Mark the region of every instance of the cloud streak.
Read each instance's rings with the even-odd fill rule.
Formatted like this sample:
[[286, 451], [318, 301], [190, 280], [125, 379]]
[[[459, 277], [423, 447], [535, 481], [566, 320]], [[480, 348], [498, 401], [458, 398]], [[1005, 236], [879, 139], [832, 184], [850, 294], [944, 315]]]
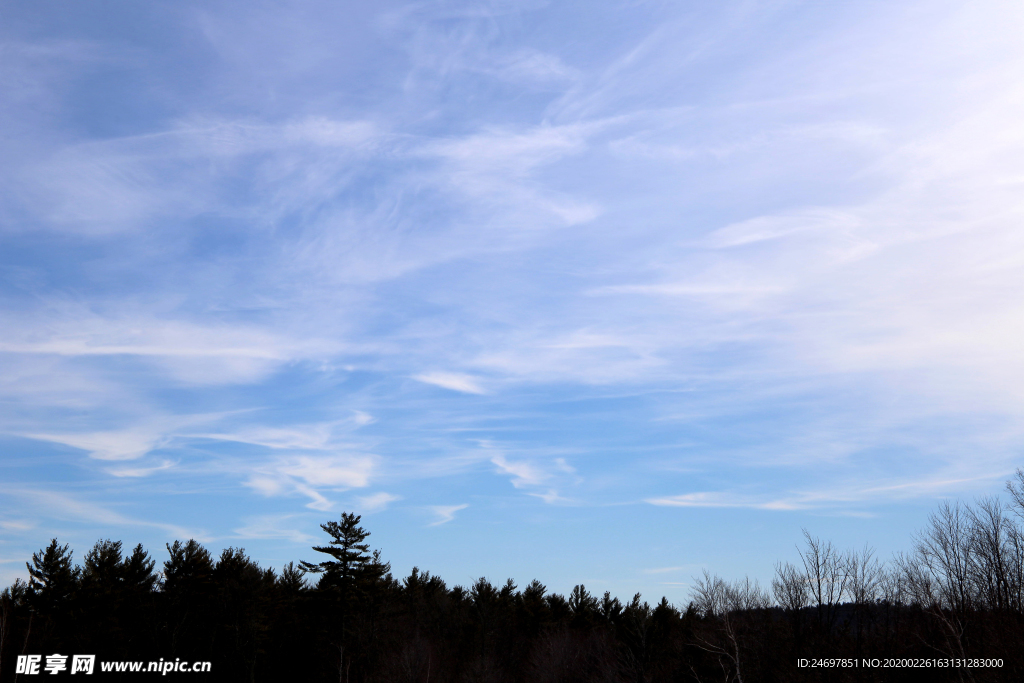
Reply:
[[435, 372], [413, 375], [413, 379], [424, 383], [459, 392], [464, 393], [481, 395], [486, 393], [480, 384], [478, 379], [470, 375], [459, 373]]
[[437, 506], [430, 506], [428, 509], [438, 518], [433, 522], [427, 526], [437, 526], [445, 524], [454, 520], [456, 513], [469, 507], [468, 503], [459, 505]]

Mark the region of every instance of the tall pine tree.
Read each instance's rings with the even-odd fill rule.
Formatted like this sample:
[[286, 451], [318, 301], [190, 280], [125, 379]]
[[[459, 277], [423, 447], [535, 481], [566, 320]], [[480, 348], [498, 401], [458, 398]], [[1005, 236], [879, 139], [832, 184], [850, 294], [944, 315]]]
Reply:
[[360, 526], [361, 516], [347, 512], [342, 514], [339, 522], [331, 521], [320, 526], [332, 539], [327, 546], [313, 546], [314, 550], [332, 558], [316, 563], [301, 561], [302, 571], [322, 575], [316, 588], [331, 595], [336, 619], [331, 629], [336, 635], [335, 645], [338, 649], [339, 681], [347, 680], [351, 657], [346, 652], [349, 619], [369, 595], [383, 575], [390, 571], [390, 565], [380, 561], [379, 552], [370, 553], [369, 546], [365, 541], [370, 533]]

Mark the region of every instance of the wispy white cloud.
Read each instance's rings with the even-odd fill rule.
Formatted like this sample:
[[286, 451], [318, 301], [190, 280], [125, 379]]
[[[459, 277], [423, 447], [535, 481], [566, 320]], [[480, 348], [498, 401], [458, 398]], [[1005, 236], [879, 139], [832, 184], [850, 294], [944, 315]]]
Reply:
[[549, 474], [534, 464], [524, 461], [510, 461], [503, 455], [499, 454], [491, 458], [491, 462], [498, 467], [498, 473], [511, 476], [513, 486], [520, 488], [526, 486], [535, 486], [543, 483], [549, 478]]
[[336, 342], [292, 339], [270, 330], [248, 325], [229, 325], [159, 317], [126, 309], [114, 315], [101, 315], [78, 306], [55, 304], [51, 310], [31, 316], [4, 316], [11, 332], [0, 343], [0, 352], [25, 355], [49, 355], [74, 358], [137, 357], [153, 362], [173, 379], [200, 385], [257, 381], [285, 362], [337, 353], [340, 347]]
[[295, 491], [311, 499], [306, 505], [307, 508], [322, 511], [329, 511], [334, 508], [335, 502], [328, 499], [313, 487], [297, 482], [289, 482]]
[[558, 55], [528, 48], [523, 48], [498, 60], [494, 68], [484, 70], [484, 72], [504, 80], [541, 85], [569, 85], [582, 79], [582, 73], [577, 69], [565, 63]]
[[371, 424], [377, 420], [370, 414], [363, 411], [355, 410], [351, 418], [351, 422], [355, 425], [359, 427]]
[[[135, 231], [141, 223], [161, 218], [186, 218], [214, 208], [222, 193], [228, 167], [250, 161], [256, 156], [297, 150], [359, 153], [381, 137], [372, 124], [364, 121], [339, 121], [321, 117], [295, 120], [277, 126], [243, 121], [192, 121], [161, 132], [86, 143], [64, 148], [23, 169], [22, 187], [26, 197], [51, 227], [60, 227], [97, 236], [114, 232]], [[201, 160], [216, 162], [216, 166], [196, 165]]]
[[278, 464], [279, 471], [290, 476], [303, 480], [312, 485], [349, 488], [366, 486], [374, 466], [375, 457], [367, 455], [355, 455], [353, 456], [292, 456], [285, 459]]
[[537, 127], [525, 130], [493, 130], [426, 144], [419, 152], [443, 161], [444, 174], [440, 175], [446, 187], [479, 203], [481, 208], [491, 211], [500, 208], [517, 220], [512, 224], [520, 231], [551, 225], [550, 217], [556, 219], [555, 225], [578, 225], [594, 220], [602, 211], [597, 202], [552, 191], [539, 184], [534, 177], [537, 170], [570, 155], [578, 155], [586, 149], [587, 139], [607, 124], [601, 121], [595, 124]]
[[594, 126], [569, 125], [565, 126], [543, 126], [524, 131], [512, 130], [493, 130], [431, 143], [422, 148], [424, 153], [433, 154], [454, 164], [467, 175], [459, 180], [470, 182], [470, 175], [490, 175], [511, 180], [526, 178], [533, 169], [541, 165], [556, 161], [565, 155], [582, 151], [588, 134], [592, 132]]
[[719, 492], [698, 492], [666, 497], [646, 499], [647, 503], [658, 506], [683, 507], [731, 507], [750, 508], [770, 510], [793, 510], [800, 509], [805, 506], [786, 500], [761, 500], [751, 497]]
[[655, 574], [674, 573], [686, 570], [692, 570], [700, 565], [689, 564], [685, 565], [653, 568], [641, 570], [646, 574]]
[[479, 379], [470, 375], [460, 373], [440, 372], [431, 372], [412, 376], [414, 380], [459, 392], [482, 395], [486, 393], [479, 383]]
[[[1012, 470], [1006, 469], [978, 476], [973, 474], [960, 478], [950, 478], [948, 470], [937, 476], [932, 475], [880, 485], [876, 482], [858, 482], [843, 486], [831, 486], [814, 490], [790, 491], [781, 496], [774, 493], [751, 494], [732, 491], [707, 491], [645, 499], [651, 505], [669, 507], [705, 507], [742, 508], [785, 511], [816, 510], [832, 510], [844, 515], [861, 515], [865, 511], [845, 508], [868, 506], [884, 501], [904, 500], [924, 495], [937, 497], [947, 495], [965, 486], [985, 482], [993, 483], [1006, 479], [1012, 474]], [[969, 469], [961, 471], [973, 472]]]
[[156, 448], [168, 445], [171, 439], [158, 431], [142, 428], [84, 434], [25, 434], [26, 437], [61, 444], [88, 451], [91, 457], [102, 460], [133, 460], [143, 457]]
[[332, 423], [319, 423], [292, 426], [287, 428], [274, 428], [261, 426], [245, 427], [229, 432], [205, 433], [196, 433], [187, 435], [196, 438], [235, 442], [259, 446], [275, 450], [323, 450], [329, 448], [333, 441], [333, 434], [336, 424]]
[[558, 494], [557, 490], [553, 489], [550, 489], [545, 492], [537, 493], [528, 493], [527, 495], [533, 496], [539, 498], [548, 505], [563, 504], [575, 504], [576, 501], [562, 496]]
[[359, 509], [368, 513], [383, 511], [392, 503], [402, 499], [402, 497], [398, 495], [385, 492], [379, 492], [374, 494], [356, 498], [356, 503]]
[[306, 507], [324, 511], [333, 509], [335, 503], [325, 497], [322, 491], [341, 491], [368, 486], [378, 461], [378, 457], [367, 454], [317, 454], [303, 455], [293, 454], [272, 459], [258, 465], [244, 467], [247, 474], [245, 485], [265, 496], [278, 496], [298, 493], [311, 499]]
[[308, 543], [313, 541], [314, 537], [296, 529], [285, 527], [288, 523], [297, 516], [289, 514], [282, 515], [262, 515], [245, 519], [246, 525], [233, 530], [237, 537], [244, 539], [284, 539], [294, 543]]
[[427, 526], [436, 526], [444, 524], [454, 520], [456, 513], [469, 507], [468, 503], [459, 505], [441, 506], [429, 506], [428, 509], [438, 518], [433, 522]]
[[155, 465], [148, 467], [121, 467], [106, 470], [115, 477], [144, 477], [159, 471], [170, 469], [176, 465], [174, 461], [164, 460], [159, 465]]
[[166, 447], [185, 436], [183, 432], [196, 425], [218, 421], [226, 416], [223, 412], [222, 413], [175, 415], [147, 414], [141, 417], [133, 416], [130, 421], [135, 422], [134, 426], [122, 429], [80, 433], [56, 433], [11, 432], [23, 437], [62, 444], [87, 451], [93, 459], [114, 461], [137, 460], [155, 450]]
[[647, 380], [665, 368], [666, 360], [659, 354], [672, 348], [656, 329], [661, 323], [652, 320], [655, 330], [594, 330], [588, 325], [560, 330], [534, 329], [525, 326], [485, 347], [471, 361], [472, 365], [493, 374], [503, 375], [521, 382], [568, 382], [586, 385], [627, 383]]
[[30, 488], [8, 489], [3, 492], [10, 496], [20, 498], [31, 507], [47, 517], [77, 522], [83, 522], [104, 525], [117, 528], [123, 528], [136, 526], [159, 528], [178, 538], [194, 538], [205, 541], [207, 533], [185, 529], [177, 525], [128, 517], [103, 506], [80, 498], [64, 492]]

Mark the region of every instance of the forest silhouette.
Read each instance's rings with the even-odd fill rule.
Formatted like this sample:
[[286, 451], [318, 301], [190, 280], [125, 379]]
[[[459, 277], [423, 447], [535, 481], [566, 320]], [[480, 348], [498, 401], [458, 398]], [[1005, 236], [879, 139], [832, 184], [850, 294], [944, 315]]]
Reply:
[[[511, 580], [496, 586], [483, 577], [468, 587], [449, 586], [439, 577], [414, 567], [406, 578], [396, 579], [355, 513], [321, 525], [329, 541], [313, 548], [318, 559], [287, 564], [280, 572], [261, 567], [240, 548], [227, 548], [216, 558], [196, 540], [167, 544], [168, 559], [160, 566], [140, 544], [129, 551], [120, 541], [100, 540], [76, 566], [71, 549], [54, 539], [28, 562], [30, 581], [17, 580], [0, 594], [0, 681], [33, 680], [14, 671], [18, 654], [94, 653], [99, 661], [210, 660], [211, 673], [170, 674], [171, 678], [225, 681], [567, 683], [573, 682], [650, 683], [685, 681], [1024, 681], [1024, 470], [1007, 484], [1009, 502], [987, 497], [972, 504], [944, 503], [930, 517], [909, 551], [882, 564], [869, 548], [846, 552], [806, 532], [797, 563], [778, 563], [770, 587], [748, 580], [728, 581], [707, 572], [695, 579], [689, 603], [676, 607], [663, 598], [652, 606], [638, 594], [624, 602], [606, 592], [600, 598], [578, 584], [567, 597], [551, 592], [536, 579], [522, 588]], [[919, 659], [920, 668], [885, 668], [890, 657], [905, 665]], [[821, 659], [846, 660], [846, 666], [811, 667]], [[102, 678], [132, 680], [133, 674], [97, 673]]]

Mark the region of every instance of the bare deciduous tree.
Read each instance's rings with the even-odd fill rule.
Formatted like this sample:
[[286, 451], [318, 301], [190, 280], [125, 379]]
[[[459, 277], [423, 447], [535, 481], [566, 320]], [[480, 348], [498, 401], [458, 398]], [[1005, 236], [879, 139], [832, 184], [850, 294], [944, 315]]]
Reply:
[[[970, 562], [972, 544], [969, 517], [960, 503], [951, 504], [945, 501], [937, 512], [929, 516], [927, 528], [916, 538], [915, 556], [918, 562], [917, 570], [926, 573], [911, 584], [917, 588], [929, 587], [928, 600], [960, 613], [972, 608], [973, 602]], [[925, 595], [919, 591], [914, 595], [926, 606]]]
[[696, 579], [693, 591], [693, 603], [700, 614], [708, 621], [715, 625], [712, 636], [697, 636], [696, 646], [718, 657], [725, 681], [736, 681], [742, 683], [742, 656], [743, 644], [737, 618], [741, 613], [767, 609], [771, 604], [768, 594], [761, 589], [757, 581], [752, 582], [749, 578], [733, 583], [729, 583], [705, 570], [701, 578]]
[[847, 555], [839, 552], [831, 542], [814, 537], [805, 529], [804, 534], [807, 549], [799, 550], [811, 598], [816, 607], [819, 626], [829, 633], [835, 624], [840, 604], [847, 591], [849, 576], [847, 572], [848, 561]]
[[1012, 585], [1014, 554], [1010, 542], [1012, 523], [1004, 514], [1004, 507], [996, 498], [985, 498], [974, 507], [968, 509], [970, 548], [968, 568], [975, 601], [989, 610], [1007, 611], [1014, 589]]
[[1007, 482], [1006, 487], [1013, 501], [1011, 505], [1016, 514], [1024, 518], [1024, 469], [1018, 468], [1015, 473], [1015, 478]]
[[848, 581], [847, 592], [851, 601], [858, 605], [870, 605], [876, 603], [882, 595], [882, 588], [881, 583], [884, 572], [881, 564], [874, 556], [874, 549], [866, 545], [860, 552], [851, 552], [846, 555], [846, 570]]
[[807, 577], [795, 567], [790, 562], [776, 564], [776, 575], [772, 582], [772, 592], [778, 605], [787, 610], [800, 610], [808, 605], [809, 591]]
[[930, 514], [927, 528], [917, 536], [914, 552], [908, 556], [902, 556], [899, 561], [911, 598], [936, 618], [942, 627], [946, 647], [937, 649], [947, 656], [958, 658], [965, 657], [964, 635], [966, 630], [966, 615], [977, 606], [971, 580], [972, 545], [970, 515], [960, 503], [951, 504], [945, 501], [936, 513]]

